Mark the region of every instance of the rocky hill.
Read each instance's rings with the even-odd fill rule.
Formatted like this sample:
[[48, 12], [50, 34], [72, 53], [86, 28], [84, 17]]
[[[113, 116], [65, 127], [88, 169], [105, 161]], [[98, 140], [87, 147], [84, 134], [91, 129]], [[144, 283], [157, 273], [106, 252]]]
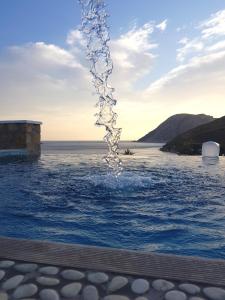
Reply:
[[144, 136], [137, 141], [140, 142], [161, 143], [165, 143], [171, 140], [182, 133], [183, 133], [191, 129], [200, 125], [208, 123], [214, 120], [215, 119], [211, 116], [203, 114], [193, 115], [195, 114], [178, 114], [172, 116], [162, 123], [155, 129]]
[[214, 141], [220, 144], [221, 148], [221, 155], [225, 155], [225, 116], [215, 120], [207, 124], [201, 125], [178, 136], [168, 143], [161, 148], [162, 151], [170, 152], [180, 154], [193, 155], [197, 155], [201, 154], [201, 148], [203, 143], [207, 141]]

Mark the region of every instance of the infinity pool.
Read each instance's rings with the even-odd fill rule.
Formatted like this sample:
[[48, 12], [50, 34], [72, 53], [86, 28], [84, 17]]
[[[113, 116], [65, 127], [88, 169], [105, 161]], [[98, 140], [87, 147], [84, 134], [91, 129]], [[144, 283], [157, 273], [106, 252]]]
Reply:
[[109, 177], [101, 158], [105, 150], [104, 144], [100, 142], [45, 142], [42, 146], [42, 155], [40, 160], [35, 162], [5, 162], [0, 164], [0, 235], [23, 238], [59, 241], [92, 245], [187, 255], [192, 255], [219, 258], [225, 258], [225, 157], [221, 157], [219, 163], [215, 165], [208, 165], [203, 163], [200, 157], [179, 156], [160, 152], [158, 147], [154, 147], [150, 144], [121, 143], [122, 148], [130, 147], [134, 149], [135, 155], [122, 157], [124, 162], [124, 173], [118, 178]]

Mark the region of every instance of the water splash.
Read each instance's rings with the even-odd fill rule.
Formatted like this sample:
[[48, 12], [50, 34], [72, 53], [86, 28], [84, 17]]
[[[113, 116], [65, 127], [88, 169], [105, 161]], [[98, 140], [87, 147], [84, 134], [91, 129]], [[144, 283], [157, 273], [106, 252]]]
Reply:
[[121, 174], [119, 178], [109, 174], [103, 175], [88, 175], [83, 177], [82, 179], [87, 182], [91, 184], [93, 187], [103, 189], [106, 191], [113, 191], [118, 192], [122, 195], [121, 193], [133, 192], [142, 190], [142, 193], [146, 188], [151, 195], [150, 190], [158, 189], [162, 186], [165, 186], [169, 182], [168, 178], [160, 178], [158, 176], [151, 174], [147, 174], [143, 175], [135, 173], [132, 171], [126, 171]]
[[97, 126], [104, 126], [106, 130], [106, 134], [104, 138], [108, 146], [108, 153], [105, 159], [109, 167], [113, 172], [114, 174], [119, 175], [122, 170], [122, 164], [119, 155], [119, 149], [118, 145], [121, 133], [121, 128], [116, 128], [117, 115], [113, 109], [117, 102], [113, 97], [114, 89], [109, 84], [109, 78], [113, 70], [113, 65], [108, 44], [110, 40], [107, 19], [108, 15], [105, 8], [104, 0], [78, 0], [82, 7], [82, 31], [86, 38], [87, 44], [87, 57], [90, 62], [90, 71], [93, 77], [93, 84], [97, 93], [99, 98], [95, 106], [99, 108], [99, 111], [96, 115], [97, 118], [96, 123]]

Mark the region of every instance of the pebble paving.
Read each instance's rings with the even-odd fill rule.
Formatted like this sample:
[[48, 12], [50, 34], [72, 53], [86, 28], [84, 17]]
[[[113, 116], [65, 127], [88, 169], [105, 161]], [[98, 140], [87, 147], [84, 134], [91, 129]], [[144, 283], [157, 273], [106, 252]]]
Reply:
[[18, 299], [23, 300], [93, 300], [225, 300], [225, 287], [210, 286], [188, 282], [181, 282], [159, 278], [142, 277], [106, 272], [101, 272], [93, 270], [84, 270], [62, 267], [16, 261], [0, 259], [0, 300], [14, 300]]

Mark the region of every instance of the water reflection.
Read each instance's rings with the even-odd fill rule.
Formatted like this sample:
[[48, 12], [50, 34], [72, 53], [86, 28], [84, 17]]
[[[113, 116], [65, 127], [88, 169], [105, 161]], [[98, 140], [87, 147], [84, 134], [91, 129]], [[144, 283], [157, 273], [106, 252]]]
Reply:
[[202, 157], [203, 164], [206, 165], [217, 165], [219, 162], [219, 157]]

